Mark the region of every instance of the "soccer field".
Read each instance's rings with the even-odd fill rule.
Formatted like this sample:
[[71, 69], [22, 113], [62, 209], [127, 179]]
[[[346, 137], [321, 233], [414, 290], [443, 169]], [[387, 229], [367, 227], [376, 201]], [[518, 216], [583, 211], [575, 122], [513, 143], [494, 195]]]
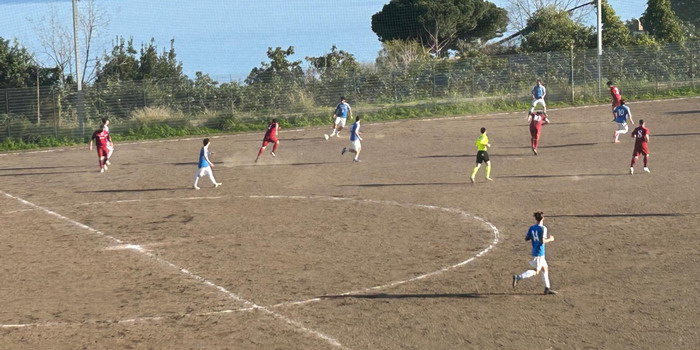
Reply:
[[[700, 348], [700, 234], [700, 163], [695, 152], [700, 144], [700, 98], [630, 103], [635, 122], [644, 118], [650, 131], [650, 173], [642, 173], [640, 159], [634, 176], [628, 173], [634, 140], [623, 134], [621, 144], [612, 144], [614, 125], [609, 105], [550, 110], [550, 124], [543, 127], [538, 157], [532, 154], [525, 112], [363, 125], [362, 164], [339, 152], [349, 144], [347, 128], [339, 138], [323, 139], [331, 127], [282, 131], [276, 159], [267, 153], [253, 165], [264, 132], [212, 137], [214, 175], [224, 185], [216, 189], [203, 177], [198, 192], [191, 187], [202, 138], [117, 144], [109, 172], [99, 174], [96, 154], [83, 147], [0, 155], [0, 263], [3, 271], [0, 283], [0, 349], [152, 348], [177, 349], [691, 349]], [[555, 297], [544, 295], [540, 277], [523, 280], [513, 290], [510, 277], [527, 269], [531, 245], [523, 240], [537, 210], [545, 211], [545, 223], [556, 240], [548, 245], [547, 254]], [[494, 182], [486, 182], [482, 168], [472, 185], [468, 177], [474, 165], [475, 140], [482, 125], [488, 128]]]

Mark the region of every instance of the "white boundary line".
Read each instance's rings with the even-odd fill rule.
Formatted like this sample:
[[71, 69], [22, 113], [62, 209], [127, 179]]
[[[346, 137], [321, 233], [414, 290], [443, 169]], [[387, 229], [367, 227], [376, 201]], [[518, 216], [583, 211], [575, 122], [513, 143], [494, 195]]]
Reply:
[[[394, 281], [381, 285], [335, 294], [337, 296], [349, 296], [389, 288], [435, 276], [468, 264], [492, 250], [500, 241], [500, 232], [496, 226], [482, 218], [459, 209], [441, 207], [432, 205], [412, 204], [406, 204], [394, 201], [321, 196], [286, 196], [282, 195], [270, 196], [250, 195], [252, 196], [231, 196], [166, 198], [108, 201], [75, 204], [81, 206], [96, 204], [127, 203], [151, 201], [192, 200], [211, 199], [234, 198], [257, 199], [292, 199], [309, 200], [348, 201], [358, 203], [386, 204], [407, 207], [414, 207], [458, 214], [462, 217], [479, 221], [493, 232], [494, 238], [490, 245], [473, 256], [461, 262], [410, 278], [403, 280]], [[168, 316], [158, 316], [121, 320], [91, 321], [76, 324], [104, 324], [113, 323], [120, 324], [162, 320]], [[193, 314], [176, 315], [180, 317], [207, 316], [228, 314], [238, 312], [254, 311], [261, 306], [253, 306], [244, 308], [223, 310]], [[317, 297], [304, 300], [279, 303], [262, 307], [269, 309], [282, 307], [303, 305], [328, 299], [324, 297]], [[121, 244], [105, 248], [109, 250], [134, 250], [153, 257], [151, 253], [145, 250], [142, 245], [125, 244]], [[0, 328], [48, 327], [65, 325], [74, 323], [54, 323], [0, 325]], [[184, 270], [166, 261], [165, 263], [178, 269]], [[211, 286], [216, 286], [203, 281], [202, 282]], [[37, 208], [45, 211], [43, 208]]]
[[[318, 331], [305, 327], [302, 323], [289, 318], [274, 311], [267, 307], [258, 305], [251, 301], [245, 299], [223, 287], [216, 284], [202, 277], [147, 251], [138, 245], [132, 245], [130, 250], [144, 255], [168, 267], [175, 269], [186, 276], [195, 280], [207, 286], [215, 288], [233, 300], [240, 302], [254, 310], [261, 311], [283, 321], [298, 330], [321, 339], [335, 347], [346, 348], [337, 340]], [[0, 190], [0, 193], [8, 197], [16, 200], [24, 204], [40, 210], [48, 214], [98, 235], [104, 237], [113, 242], [121, 245], [125, 244], [120, 240], [98, 230], [28, 201]], [[21, 325], [1, 325], [0, 328], [19, 328]]]
[[[417, 121], [422, 122], [427, 121], [468, 119], [478, 117], [498, 116], [516, 114], [520, 114], [524, 112], [500, 112], [496, 113], [492, 113], [446, 117], [421, 118], [413, 119], [405, 119], [393, 121], [381, 122], [381, 121], [369, 123], [368, 125], [395, 124], [410, 121]], [[137, 141], [120, 143], [119, 147], [131, 145], [138, 145], [156, 143], [162, 143], [197, 140], [207, 137], [211, 139], [229, 137], [234, 137], [246, 135], [255, 135], [260, 134], [255, 132], [241, 132], [243, 133], [223, 134], [208, 136], [192, 137], [171, 139], [151, 140]], [[76, 147], [26, 151], [15, 151], [7, 153], [0, 153], [0, 157], [11, 155], [20, 155], [40, 153], [49, 153], [77, 149], [77, 145]], [[674, 101], [699, 99], [700, 95], [690, 97], [681, 97], [677, 98], [631, 101], [626, 104]], [[556, 108], [550, 108], [549, 111], [593, 108], [605, 106], [609, 106], [611, 104], [596, 104], [594, 105], [575, 106]], [[322, 125], [317, 127], [312, 127], [296, 128], [285, 130], [286, 133], [293, 132], [301, 132], [309, 130], [323, 129]]]

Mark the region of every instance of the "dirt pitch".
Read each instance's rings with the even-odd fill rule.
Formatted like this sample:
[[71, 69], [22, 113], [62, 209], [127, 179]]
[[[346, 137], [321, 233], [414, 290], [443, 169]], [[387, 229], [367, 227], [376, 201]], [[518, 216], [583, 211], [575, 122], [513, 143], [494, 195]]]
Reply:
[[[339, 155], [348, 133], [340, 139], [322, 140], [326, 128], [283, 132], [277, 159], [266, 154], [255, 167], [252, 163], [263, 133], [217, 137], [212, 140], [216, 178], [225, 185], [214, 190], [204, 178], [200, 192], [190, 188], [201, 139], [117, 145], [112, 167], [107, 174], [98, 174], [95, 154], [82, 148], [0, 155], [0, 263], [2, 267], [0, 290], [0, 349], [690, 349], [699, 349], [700, 299], [700, 164], [696, 155], [700, 140], [700, 99], [635, 103], [630, 106], [636, 120], [644, 117], [651, 131], [651, 173], [628, 174], [633, 141], [625, 135], [620, 145], [611, 143], [614, 126], [607, 106], [554, 110], [549, 114], [553, 124], [544, 127], [539, 157], [531, 154], [525, 113], [364, 125], [363, 163], [352, 163], [350, 155]], [[528, 268], [529, 244], [522, 239], [535, 210], [545, 210], [550, 233], [557, 238], [547, 249], [553, 287], [561, 294], [544, 297], [540, 277], [522, 281], [514, 291], [510, 276]], [[482, 168], [474, 185], [467, 180], [474, 161], [474, 140], [485, 125], [492, 142], [493, 182], [485, 182]]]

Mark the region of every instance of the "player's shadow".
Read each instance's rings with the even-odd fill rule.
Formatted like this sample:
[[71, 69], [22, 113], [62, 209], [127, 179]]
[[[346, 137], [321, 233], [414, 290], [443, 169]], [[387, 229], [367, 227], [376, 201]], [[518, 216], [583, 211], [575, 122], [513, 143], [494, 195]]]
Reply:
[[463, 185], [467, 182], [438, 182], [430, 183], [424, 182], [422, 183], [380, 183], [358, 184], [354, 184], [336, 185], [339, 187], [368, 187], [372, 188], [377, 187], [388, 187], [411, 186], [435, 186], [458, 185]]
[[86, 171], [66, 171], [64, 172], [44, 172], [24, 173], [0, 174], [0, 177], [19, 176], [25, 176], [44, 175], [50, 175], [65, 174], [86, 173], [88, 172]]
[[565, 218], [565, 217], [586, 218], [608, 218], [631, 217], [679, 217], [683, 216], [696, 215], [700, 214], [700, 213], [618, 213], [614, 214], [572, 214], [548, 215], [548, 217]]
[[[473, 154], [464, 154], [460, 155], [431, 155], [421, 156], [415, 157], [420, 159], [427, 158], [467, 158], [474, 157], [477, 155]], [[520, 157], [524, 156], [529, 155], [528, 153], [514, 154], [506, 154], [490, 153], [489, 156], [492, 157]]]
[[629, 176], [629, 173], [610, 173], [608, 174], [573, 174], [551, 175], [544, 175], [540, 174], [528, 175], [513, 175], [497, 176], [497, 178], [563, 178], [586, 177], [595, 177], [618, 176]]
[[667, 114], [675, 115], [686, 114], [700, 114], [700, 110], [689, 110], [685, 111], [671, 111], [665, 113]]
[[652, 134], [652, 137], [670, 137], [689, 136], [696, 136], [700, 135], [700, 132], [695, 132], [691, 133], [677, 133], [673, 134], [669, 133], [665, 134]]
[[599, 144], [597, 143], [577, 143], [573, 144], [569, 144], [553, 145], [540, 146], [539, 148], [563, 148], [572, 147], [591, 146]]
[[319, 298], [328, 299], [436, 299], [440, 298], [469, 299], [474, 299], [491, 297], [495, 296], [534, 295], [541, 295], [541, 293], [437, 293], [427, 294], [423, 293], [413, 294], [395, 294], [379, 293], [377, 294], [363, 294], [341, 295], [330, 295], [322, 296]]
[[48, 166], [26, 167], [4, 168], [0, 168], [0, 171], [10, 171], [29, 170], [35, 170], [52, 169], [73, 168], [84, 168], [84, 166], [82, 165], [69, 165], [65, 166]]
[[82, 191], [76, 191], [76, 193], [119, 193], [142, 192], [151, 192], [166, 191], [189, 190], [192, 188], [190, 187], [177, 187], [175, 188], [155, 188], [133, 189], [110, 189], [104, 190]]

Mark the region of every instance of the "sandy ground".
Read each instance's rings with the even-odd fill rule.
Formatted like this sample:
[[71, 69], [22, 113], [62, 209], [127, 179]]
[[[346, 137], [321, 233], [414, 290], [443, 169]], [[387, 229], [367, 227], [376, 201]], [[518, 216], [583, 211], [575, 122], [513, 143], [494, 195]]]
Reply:
[[[362, 163], [352, 163], [350, 155], [339, 155], [348, 135], [324, 141], [325, 128], [282, 132], [277, 159], [268, 154], [252, 164], [263, 133], [212, 138], [216, 178], [225, 184], [215, 189], [203, 178], [199, 192], [190, 188], [201, 139], [118, 145], [109, 172], [98, 173], [96, 156], [87, 147], [0, 155], [0, 300], [0, 349], [336, 349], [699, 349], [700, 249], [700, 166], [695, 153], [700, 143], [700, 99], [630, 104], [635, 119], [644, 118], [651, 131], [651, 174], [628, 172], [633, 140], [623, 135], [621, 144], [612, 144], [613, 123], [607, 106], [554, 110], [540, 140], [540, 156], [532, 155], [524, 113], [364, 125]], [[511, 288], [511, 275], [526, 270], [530, 247], [523, 239], [535, 210], [544, 210], [549, 231], [557, 239], [546, 248], [552, 285], [561, 294], [545, 297], [539, 276]], [[482, 168], [474, 185], [467, 180], [474, 163], [474, 142], [482, 125], [489, 129], [494, 182], [485, 182]]]

